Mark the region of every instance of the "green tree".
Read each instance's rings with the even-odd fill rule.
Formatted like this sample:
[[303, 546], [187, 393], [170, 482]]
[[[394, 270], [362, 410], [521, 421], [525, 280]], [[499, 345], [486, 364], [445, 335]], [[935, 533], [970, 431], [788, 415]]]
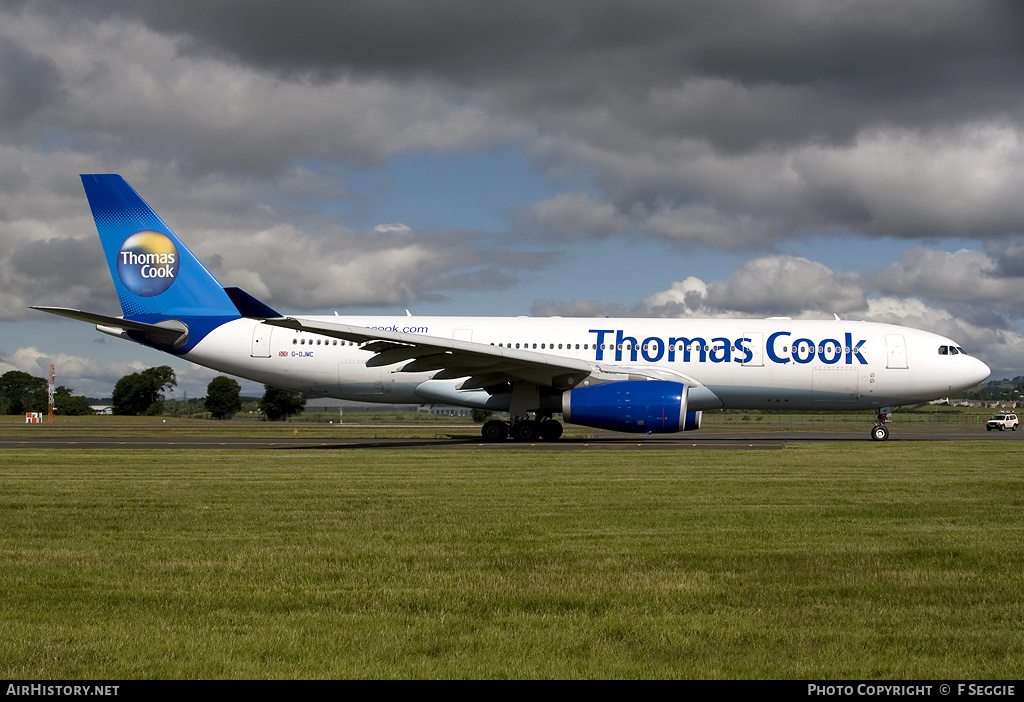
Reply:
[[47, 394], [47, 383], [44, 379], [35, 377], [21, 371], [11, 370], [0, 376], [0, 413], [16, 415], [31, 411], [41, 412], [46, 410], [48, 401]]
[[288, 416], [300, 413], [306, 405], [306, 400], [300, 393], [271, 386], [265, 384], [265, 393], [259, 404], [260, 411], [270, 420], [285, 420]]
[[59, 386], [55, 388], [54, 399], [54, 411], [56, 415], [75, 416], [88, 416], [94, 413], [88, 401], [84, 396], [78, 395], [72, 395], [73, 390], [64, 386]]
[[131, 416], [159, 414], [160, 409], [159, 403], [163, 398], [163, 392], [168, 388], [177, 385], [175, 374], [170, 366], [160, 366], [122, 377], [115, 385], [112, 397], [113, 412], [117, 415]]
[[210, 412], [214, 419], [227, 419], [242, 409], [242, 402], [240, 396], [241, 389], [239, 383], [233, 379], [225, 376], [218, 376], [209, 383], [205, 403], [206, 410]]

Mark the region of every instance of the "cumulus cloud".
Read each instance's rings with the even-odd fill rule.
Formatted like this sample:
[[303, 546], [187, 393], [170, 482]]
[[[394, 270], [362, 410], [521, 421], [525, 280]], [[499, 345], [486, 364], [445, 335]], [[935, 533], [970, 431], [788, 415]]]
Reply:
[[276, 177], [304, 158], [374, 165], [398, 154], [424, 150], [475, 149], [519, 139], [527, 143], [537, 168], [554, 180], [586, 178], [597, 194], [563, 193], [526, 207], [525, 220], [559, 238], [638, 236], [713, 247], [766, 249], [782, 239], [824, 231], [853, 230], [869, 236], [995, 238], [1024, 230], [1022, 122], [1024, 53], [1012, 30], [1021, 12], [1004, 3], [913, 2], [896, 11], [886, 2], [818, 6], [783, 1], [759, 3], [669, 3], [651, 0], [620, 7], [597, 7], [587, 2], [525, 2], [501, 8], [457, 2], [444, 6], [381, 2], [349, 7], [309, 0], [286, 8], [272, 2], [248, 2], [244, 22], [222, 3], [105, 0], [84, 6], [28, 0], [5, 14], [2, 32], [15, 76], [39, 74], [40, 95], [18, 103], [39, 116], [38, 127], [86, 151], [166, 161], [193, 174], [219, 172]]
[[29, 13], [9, 19], [0, 35], [16, 48], [28, 37], [46, 35], [46, 66], [59, 75], [62, 92], [60, 108], [42, 115], [51, 129], [59, 129], [79, 148], [171, 160], [193, 173], [220, 171], [275, 173], [287, 168], [296, 158], [329, 158], [369, 164], [412, 149], [469, 148], [519, 135], [515, 121], [485, 112], [473, 104], [459, 103], [430, 86], [396, 85], [369, 77], [343, 76], [326, 83], [303, 80], [286, 81], [239, 63], [182, 53], [180, 37], [161, 34], [130, 20], [112, 17], [102, 22], [56, 23]]
[[222, 230], [202, 239], [193, 249], [200, 259], [210, 262], [211, 271], [226, 285], [236, 285], [284, 310], [318, 310], [345, 307], [396, 305], [443, 295], [453, 290], [483, 290], [500, 288], [510, 284], [509, 271], [546, 265], [541, 255], [517, 254], [506, 256], [485, 246], [488, 239], [470, 232], [416, 232], [414, 236], [408, 228], [379, 228], [364, 233], [338, 228], [320, 230], [315, 235], [285, 224], [260, 231]]
[[765, 316], [776, 315], [799, 315], [809, 310], [843, 313], [865, 309], [866, 293], [859, 275], [834, 271], [820, 263], [799, 257], [778, 255], [754, 259], [741, 266], [726, 280], [709, 286], [707, 298], [710, 305], [715, 308]]
[[[791, 237], [851, 230], [872, 237], [957, 237], [996, 238], [1024, 230], [1024, 202], [1016, 195], [1024, 189], [1024, 125], [990, 122], [929, 131], [866, 126], [850, 143], [837, 144], [810, 142], [785, 148], [768, 147], [741, 153], [721, 153], [689, 136], [648, 145], [646, 150], [595, 141], [552, 140], [537, 142], [545, 160], [590, 164], [599, 174], [608, 199], [601, 204], [599, 225], [591, 228], [595, 234], [638, 232], [678, 242], [725, 248], [766, 248]], [[578, 198], [541, 204], [556, 213], [580, 211], [586, 203], [594, 213], [597, 205]], [[558, 236], [568, 231], [559, 218], [535, 218]], [[634, 229], [606, 225], [629, 219]]]
[[[484, 233], [463, 229], [415, 231], [400, 223], [359, 232], [339, 226], [316, 208], [319, 189], [301, 190], [308, 177], [301, 169], [288, 170], [277, 180], [254, 184], [213, 173], [196, 179], [172, 170], [141, 168], [124, 172], [131, 183], [224, 285], [239, 286], [251, 294], [288, 312], [404, 304], [423, 299], [440, 299], [459, 291], [499, 289], [515, 284], [517, 275], [546, 267], [555, 260], [551, 255], [509, 250]], [[68, 306], [108, 314], [120, 314], [107, 266], [77, 172], [107, 169], [81, 167], [81, 155], [63, 154], [46, 158], [22, 150], [6, 149], [31, 172], [39, 187], [0, 192], [0, 319], [16, 320], [37, 317], [28, 305]]]
[[955, 252], [940, 251], [923, 247], [914, 247], [903, 254], [898, 261], [874, 274], [871, 279], [881, 292], [896, 295], [915, 295], [940, 301], [984, 303], [1008, 314], [1021, 315], [1018, 302], [1024, 298], [1024, 275], [1005, 275], [997, 259], [982, 251], [962, 249]]
[[388, 224], [381, 224], [374, 227], [375, 232], [387, 234], [388, 233], [408, 233], [412, 231], [412, 229], [406, 225], [399, 223], [390, 223]]
[[[62, 304], [109, 312], [113, 296], [76, 173], [119, 172], [126, 175], [220, 278], [287, 310], [400, 304], [516, 285], [596, 239], [624, 238], [676, 248], [749, 252], [750, 260], [720, 280], [688, 278], [646, 298], [609, 307], [595, 301], [536, 301], [534, 309], [692, 315], [881, 315], [880, 300], [921, 302], [923, 324], [942, 324], [940, 310], [998, 350], [1023, 322], [1010, 301], [1020, 297], [1024, 260], [1024, 50], [1018, 36], [1024, 15], [1019, 2], [923, 0], [846, 3], [640, 0], [627, 4], [527, 0], [498, 6], [460, 0], [442, 3], [250, 0], [241, 18], [234, 4], [196, 0], [98, 0], [88, 3], [22, 0], [0, 7], [0, 253], [0, 319], [22, 319], [26, 304]], [[365, 210], [374, 188], [355, 188], [351, 175], [411, 154], [470, 153], [512, 144], [519, 146], [546, 190], [527, 199], [490, 233], [451, 222], [429, 229], [349, 223], [340, 212]], [[835, 270], [806, 258], [779, 255], [782, 241], [838, 235], [863, 239], [909, 238], [922, 246], [862, 274]], [[935, 241], [972, 239], [978, 246], [948, 253]], [[541, 254], [515, 241], [522, 236], [550, 247]]]
[[30, 119], [59, 99], [61, 91], [61, 78], [59, 70], [51, 59], [14, 43], [0, 42], [0, 95], [4, 96], [0, 104], [0, 132], [14, 132], [24, 127]]
[[626, 218], [621, 215], [611, 203], [597, 201], [583, 193], [559, 194], [551, 199], [534, 203], [525, 215], [524, 219], [528, 226], [535, 225], [548, 232], [556, 232], [567, 239], [583, 239], [604, 237], [624, 233], [630, 226]]

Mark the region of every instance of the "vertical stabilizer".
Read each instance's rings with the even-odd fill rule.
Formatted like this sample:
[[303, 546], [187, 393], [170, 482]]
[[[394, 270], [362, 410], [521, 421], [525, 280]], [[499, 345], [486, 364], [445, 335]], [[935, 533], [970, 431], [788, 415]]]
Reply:
[[81, 177], [125, 318], [153, 315], [164, 317], [224, 316], [239, 317], [238, 312], [221, 285], [162, 220], [121, 176], [112, 174], [81, 175]]

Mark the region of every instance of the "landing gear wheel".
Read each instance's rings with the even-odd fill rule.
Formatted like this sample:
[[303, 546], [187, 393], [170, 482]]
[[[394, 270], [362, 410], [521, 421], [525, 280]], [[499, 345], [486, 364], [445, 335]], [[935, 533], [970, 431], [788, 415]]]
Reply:
[[490, 420], [483, 425], [481, 432], [484, 440], [490, 442], [496, 442], [503, 441], [508, 437], [509, 429], [508, 425], [504, 422], [499, 420]]
[[877, 441], [884, 441], [888, 439], [889, 435], [889, 430], [883, 425], [875, 425], [872, 430], [872, 438]]
[[539, 434], [541, 439], [545, 441], [555, 441], [559, 439], [563, 432], [563, 427], [559, 422], [551, 419], [546, 419], [539, 423]]
[[536, 422], [526, 421], [521, 421], [511, 426], [511, 436], [513, 440], [523, 442], [532, 441], [537, 437], [538, 429]]

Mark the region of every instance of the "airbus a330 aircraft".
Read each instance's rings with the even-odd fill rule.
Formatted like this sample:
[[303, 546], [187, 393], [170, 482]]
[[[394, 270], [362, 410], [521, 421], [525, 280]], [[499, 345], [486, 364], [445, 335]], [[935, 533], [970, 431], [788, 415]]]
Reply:
[[223, 287], [122, 177], [109, 174], [81, 176], [122, 308], [123, 318], [64, 308], [33, 308], [95, 324], [99, 331], [146, 345], [222, 372], [316, 396], [384, 403], [445, 404], [507, 412], [510, 421], [489, 420], [482, 429], [485, 440], [558, 440], [563, 430], [555, 415], [570, 423], [625, 432], [678, 432], [700, 428], [702, 410], [722, 408], [814, 410], [878, 409], [878, 421], [871, 434], [876, 441], [888, 438], [889, 407], [932, 400], [974, 386], [989, 376], [990, 369], [947, 337], [905, 327], [854, 321], [801, 321], [783, 318], [753, 320], [363, 316], [283, 316], [239, 289]]

